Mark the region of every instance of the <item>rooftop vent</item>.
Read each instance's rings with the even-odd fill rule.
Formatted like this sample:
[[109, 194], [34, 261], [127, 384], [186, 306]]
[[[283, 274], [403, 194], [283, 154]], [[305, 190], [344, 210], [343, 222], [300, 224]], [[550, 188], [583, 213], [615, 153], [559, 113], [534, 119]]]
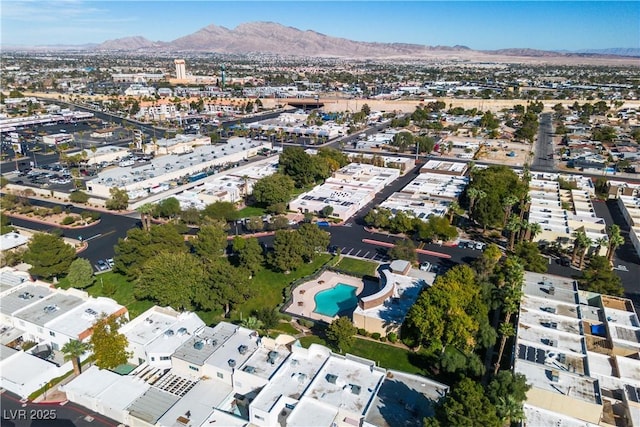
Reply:
[[336, 384], [336, 383], [338, 376], [333, 374], [327, 374], [325, 377], [325, 378], [329, 383]]
[[153, 324], [153, 319], [149, 318], [146, 318], [145, 321], [145, 323], [149, 324]]
[[256, 370], [254, 366], [250, 366], [248, 365], [244, 367], [243, 371], [251, 374], [255, 373]]
[[361, 391], [361, 386], [353, 384], [349, 384], [350, 389], [351, 393], [355, 395], [359, 395]]
[[204, 347], [204, 343], [201, 341], [196, 341], [193, 346], [195, 350], [200, 350]]
[[168, 330], [164, 332], [164, 337], [167, 338], [168, 338], [174, 335], [175, 334], [173, 330], [171, 329]]
[[59, 307], [56, 305], [48, 305], [44, 307], [43, 310], [46, 313], [52, 313], [59, 310]]
[[178, 329], [177, 333], [179, 336], [183, 336], [187, 333], [187, 329], [184, 327], [182, 327]]
[[26, 300], [30, 299], [34, 297], [34, 295], [28, 292], [24, 292], [20, 294], [19, 293], [18, 298]]
[[248, 347], [245, 345], [240, 345], [238, 348], [238, 350], [239, 354], [244, 355], [248, 351]]
[[236, 364], [236, 361], [233, 359], [229, 359], [228, 362], [229, 367], [234, 368], [235, 368]]
[[268, 357], [267, 360], [270, 364], [274, 365], [277, 358], [278, 358], [279, 354], [279, 353], [275, 351], [271, 351], [268, 353]]

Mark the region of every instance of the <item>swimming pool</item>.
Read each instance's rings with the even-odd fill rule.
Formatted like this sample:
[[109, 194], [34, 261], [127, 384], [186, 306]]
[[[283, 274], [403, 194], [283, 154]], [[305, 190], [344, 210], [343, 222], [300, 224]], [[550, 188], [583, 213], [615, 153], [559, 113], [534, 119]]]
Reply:
[[314, 298], [316, 306], [314, 312], [326, 316], [333, 317], [342, 312], [354, 309], [357, 306], [356, 287], [340, 283], [339, 283], [331, 289], [324, 290], [317, 293]]

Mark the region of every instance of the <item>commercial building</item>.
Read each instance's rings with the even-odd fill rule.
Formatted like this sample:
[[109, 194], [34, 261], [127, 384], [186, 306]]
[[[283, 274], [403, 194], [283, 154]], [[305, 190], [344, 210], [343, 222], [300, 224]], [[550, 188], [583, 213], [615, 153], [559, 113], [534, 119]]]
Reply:
[[[534, 173], [530, 181], [529, 186], [530, 205], [528, 223], [538, 223], [541, 227], [541, 232], [535, 236], [533, 240], [545, 244], [558, 243], [563, 246], [570, 246], [574, 239], [573, 234], [580, 229], [584, 229], [585, 233], [592, 241], [592, 251], [597, 247], [597, 240], [601, 238], [607, 238], [605, 220], [596, 216], [591, 200], [595, 193], [594, 185], [590, 179], [577, 175], [564, 175], [541, 173]], [[574, 189], [561, 189], [561, 182], [569, 184]], [[599, 254], [603, 256], [606, 252], [606, 245], [601, 245]]]
[[334, 209], [331, 216], [342, 220], [346, 220], [371, 201], [377, 193], [400, 176], [400, 169], [380, 167], [358, 163], [351, 163], [337, 171], [321, 185], [317, 186], [310, 191], [302, 194], [292, 201], [289, 205], [290, 210], [296, 210], [302, 213], [309, 212], [319, 214], [327, 205]]
[[130, 199], [142, 198], [156, 192], [156, 188], [166, 188], [181, 179], [187, 180], [198, 174], [213, 173], [216, 166], [240, 162], [256, 155], [262, 150], [271, 149], [271, 144], [264, 141], [253, 141], [241, 138], [223, 145], [205, 145], [195, 146], [199, 141], [195, 138], [185, 140], [180, 139], [184, 149], [189, 151], [178, 154], [174, 153], [157, 157], [148, 162], [125, 167], [118, 167], [101, 171], [96, 178], [87, 181], [87, 191], [93, 195], [106, 198], [110, 197], [109, 190], [114, 187], [126, 190], [129, 194]]
[[593, 425], [616, 425], [637, 426], [640, 419], [640, 361], [638, 357], [640, 350], [640, 323], [630, 300], [583, 291], [579, 291], [575, 281], [562, 277], [526, 272], [518, 320], [517, 335], [514, 350], [514, 372], [525, 375], [530, 386], [524, 408], [526, 425], [536, 426], [543, 425], [566, 426]]
[[103, 163], [109, 163], [120, 160], [128, 155], [129, 151], [127, 148], [116, 146], [101, 146], [96, 148], [95, 152], [87, 149], [83, 150], [84, 154], [87, 160], [87, 164], [91, 165]]
[[625, 220], [629, 226], [629, 238], [637, 253], [640, 257], [640, 185], [625, 182], [613, 181], [609, 181], [609, 198], [617, 199], [620, 210]]
[[[145, 426], [173, 426], [177, 425], [208, 426], [212, 424], [228, 426], [361, 426], [421, 425], [422, 416], [432, 416], [434, 403], [446, 394], [448, 387], [421, 377], [383, 369], [376, 366], [375, 362], [350, 355], [343, 356], [334, 354], [327, 348], [316, 344], [304, 349], [291, 337], [284, 335], [274, 339], [259, 336], [257, 332], [224, 322], [212, 327], [202, 326], [185, 334], [188, 338], [176, 347], [166, 332], [177, 328], [180, 316], [197, 317], [192, 313], [177, 314], [170, 309], [155, 307], [139, 316], [142, 322], [124, 326], [129, 338], [139, 341], [134, 346], [156, 342], [159, 347], [166, 343], [166, 352], [172, 352], [169, 368], [153, 368], [147, 360], [127, 375], [91, 368], [63, 387], [68, 399], [128, 425]], [[137, 339], [137, 330], [143, 328], [158, 328], [156, 332], [141, 331], [144, 338]], [[140, 353], [141, 347], [130, 350]], [[393, 395], [401, 389], [402, 396]]]
[[186, 80], [187, 76], [186, 75], [186, 67], [185, 60], [183, 59], [175, 59], [174, 61], [176, 72], [176, 79], [179, 80]]

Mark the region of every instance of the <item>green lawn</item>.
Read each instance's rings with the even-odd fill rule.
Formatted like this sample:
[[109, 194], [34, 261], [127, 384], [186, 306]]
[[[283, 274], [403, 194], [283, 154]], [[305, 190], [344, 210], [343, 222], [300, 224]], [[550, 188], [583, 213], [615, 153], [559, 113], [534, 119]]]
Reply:
[[[145, 300], [139, 301], [134, 298], [134, 285], [126, 279], [126, 277], [113, 272], [107, 272], [96, 276], [94, 284], [84, 289], [93, 297], [104, 296], [112, 298], [122, 305], [127, 307], [130, 318], [134, 318], [155, 304], [151, 301]], [[61, 288], [66, 289], [70, 287], [69, 280], [65, 278], [60, 280], [57, 286]], [[114, 284], [115, 292], [111, 295], [106, 295], [103, 289], [111, 284]]]
[[235, 308], [231, 316], [233, 320], [240, 320], [240, 312], [245, 317], [249, 316], [253, 312], [263, 307], [273, 308], [284, 302], [283, 291], [290, 283], [298, 279], [309, 275], [316, 271], [330, 260], [332, 256], [328, 254], [320, 254], [314, 262], [304, 264], [296, 270], [287, 275], [266, 269], [262, 270], [255, 275], [251, 282], [254, 292], [253, 296], [243, 304]]
[[289, 323], [279, 323], [276, 327], [270, 330], [271, 332], [272, 330], [272, 335], [278, 335], [282, 333], [290, 335], [295, 335], [299, 333], [299, 331]]
[[238, 217], [241, 218], [245, 218], [252, 217], [261, 216], [265, 215], [266, 212], [264, 208], [257, 207], [253, 206], [248, 206], [238, 211]]
[[359, 277], [367, 275], [371, 276], [375, 276], [376, 269], [379, 267], [379, 264], [374, 262], [357, 259], [348, 257], [343, 257], [340, 261], [335, 267], [343, 272], [352, 274]]
[[[414, 374], [424, 375], [425, 373], [423, 369], [413, 364], [409, 359], [415, 354], [410, 351], [383, 343], [356, 338], [353, 345], [347, 352], [351, 354], [377, 362], [378, 365], [384, 368], [397, 370]], [[301, 344], [305, 347], [309, 347], [313, 342], [327, 347], [327, 343], [321, 338], [317, 336], [307, 336], [300, 339]], [[419, 359], [416, 356], [414, 360]]]

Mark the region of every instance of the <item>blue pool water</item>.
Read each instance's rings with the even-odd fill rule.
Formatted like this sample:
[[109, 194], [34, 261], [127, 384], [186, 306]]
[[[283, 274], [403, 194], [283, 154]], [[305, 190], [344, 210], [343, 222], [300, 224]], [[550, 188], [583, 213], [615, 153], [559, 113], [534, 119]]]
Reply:
[[326, 316], [333, 317], [341, 312], [351, 310], [357, 306], [356, 287], [348, 285], [339, 282], [335, 287], [317, 293], [314, 298], [316, 306], [314, 312]]

